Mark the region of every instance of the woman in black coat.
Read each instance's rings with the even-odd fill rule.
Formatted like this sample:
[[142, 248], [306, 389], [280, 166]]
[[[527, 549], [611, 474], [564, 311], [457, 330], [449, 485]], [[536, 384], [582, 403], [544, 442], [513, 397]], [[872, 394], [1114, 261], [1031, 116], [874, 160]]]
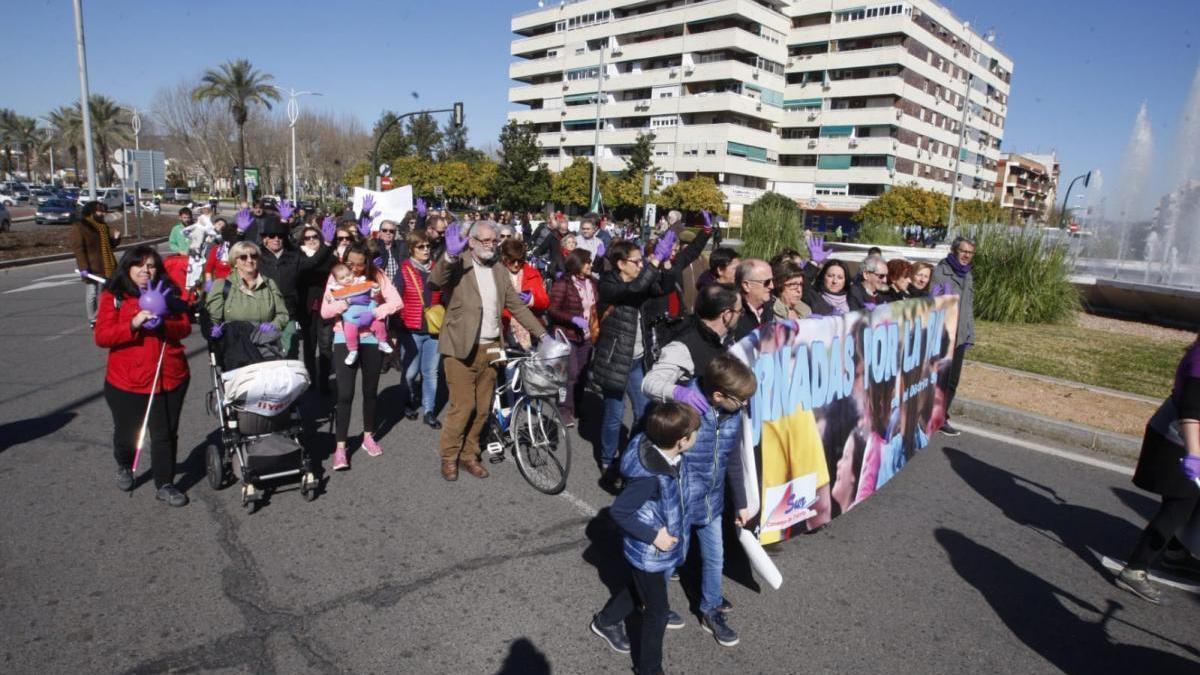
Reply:
[[306, 265], [299, 275], [297, 289], [299, 304], [297, 318], [301, 326], [303, 357], [311, 381], [316, 382], [321, 394], [329, 393], [330, 389], [328, 379], [331, 372], [330, 356], [331, 352], [332, 328], [328, 327], [327, 343], [321, 340], [322, 328], [326, 327], [318, 312], [332, 265], [336, 262], [331, 254], [332, 250], [326, 244], [321, 231], [314, 224], [304, 227], [300, 236], [299, 253], [314, 264]]
[[837, 316], [861, 309], [861, 305], [855, 297], [848, 293], [850, 276], [846, 265], [839, 260], [831, 259], [825, 262], [816, 278], [816, 284], [806, 285], [803, 302], [811, 308], [812, 314], [820, 316]]
[[1145, 490], [1159, 494], [1162, 500], [1159, 510], [1146, 526], [1134, 548], [1125, 567], [1115, 579], [1116, 585], [1152, 603], [1159, 603], [1159, 592], [1147, 578], [1147, 569], [1155, 559], [1166, 569], [1200, 574], [1200, 561], [1193, 557], [1176, 536], [1192, 518], [1200, 501], [1200, 413], [1200, 336], [1186, 352], [1177, 369], [1172, 393], [1147, 424], [1140, 456], [1133, 479], [1134, 484]]

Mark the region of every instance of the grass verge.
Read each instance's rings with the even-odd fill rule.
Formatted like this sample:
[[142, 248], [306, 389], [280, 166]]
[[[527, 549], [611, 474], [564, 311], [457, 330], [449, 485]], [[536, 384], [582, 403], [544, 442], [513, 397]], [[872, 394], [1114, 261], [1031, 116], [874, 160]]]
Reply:
[[967, 354], [969, 360], [1020, 370], [1151, 397], [1165, 397], [1171, 389], [1175, 369], [1189, 341], [1149, 337], [1081, 327], [1068, 324], [1006, 324], [976, 321], [977, 344]]

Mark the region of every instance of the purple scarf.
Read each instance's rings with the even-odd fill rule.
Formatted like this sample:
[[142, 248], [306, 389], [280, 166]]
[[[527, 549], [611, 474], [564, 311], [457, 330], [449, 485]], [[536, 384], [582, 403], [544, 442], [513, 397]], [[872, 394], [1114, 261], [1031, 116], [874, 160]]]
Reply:
[[963, 278], [970, 273], [972, 269], [972, 265], [962, 265], [957, 259], [953, 252], [947, 256], [946, 260], [957, 276]]

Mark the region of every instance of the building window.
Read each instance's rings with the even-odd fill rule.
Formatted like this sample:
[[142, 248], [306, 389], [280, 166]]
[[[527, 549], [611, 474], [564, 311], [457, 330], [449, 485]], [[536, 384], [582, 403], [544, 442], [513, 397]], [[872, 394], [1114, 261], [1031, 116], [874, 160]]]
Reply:
[[567, 77], [568, 81], [574, 81], [588, 79], [596, 79], [599, 75], [599, 67], [591, 67], [589, 68], [585, 68], [575, 69], [567, 71]]

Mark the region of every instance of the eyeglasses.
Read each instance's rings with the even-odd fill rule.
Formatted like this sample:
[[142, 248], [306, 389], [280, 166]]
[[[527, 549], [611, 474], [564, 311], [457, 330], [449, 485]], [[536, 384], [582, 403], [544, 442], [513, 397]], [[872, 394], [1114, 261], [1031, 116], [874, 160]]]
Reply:
[[343, 236], [338, 236], [334, 239], [337, 241], [350, 241], [352, 237], [348, 236]]
[[321, 237], [318, 235], [305, 235], [303, 238], [304, 241], [318, 240]]
[[236, 258], [240, 261], [251, 261], [249, 260], [257, 261], [260, 256], [256, 253], [244, 253], [246, 254], [241, 254]]
[[643, 258], [627, 258], [624, 262], [640, 266], [644, 264]]
[[485, 246], [491, 246], [495, 245], [497, 241], [495, 237], [484, 239], [473, 237], [472, 238], [476, 241]]
[[263, 234], [262, 236], [264, 239], [269, 238], [282, 238], [281, 234], [274, 233], [271, 233], [267, 234]]
[[417, 250], [426, 250], [430, 248], [430, 244], [424, 243], [426, 244], [418, 244], [411, 247], [412, 249]]
[[783, 284], [783, 288], [790, 290], [802, 290], [804, 285], [802, 281], [791, 281]]
[[773, 278], [768, 278], [763, 280], [751, 279], [746, 280], [747, 283], [757, 283], [761, 284], [765, 288], [769, 288], [773, 287], [774, 283]]
[[721, 392], [723, 397], [728, 400], [734, 403], [736, 407], [735, 410], [740, 410], [746, 407], [749, 401], [744, 401], [736, 397]]
[[393, 228], [380, 228], [379, 232], [383, 233], [394, 234], [398, 231], [397, 230]]

